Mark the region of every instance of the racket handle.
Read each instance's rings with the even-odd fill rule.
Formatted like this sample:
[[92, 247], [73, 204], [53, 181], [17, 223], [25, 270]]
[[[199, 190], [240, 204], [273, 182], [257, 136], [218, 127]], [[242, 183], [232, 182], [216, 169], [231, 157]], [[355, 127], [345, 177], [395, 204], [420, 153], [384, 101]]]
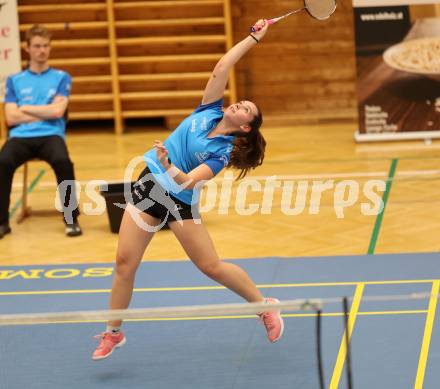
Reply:
[[[278, 18], [273, 18], [275, 19], [268, 19], [267, 21], [269, 25], [271, 25], [277, 22], [278, 20]], [[251, 32], [257, 32], [258, 30], [256, 26], [252, 26], [250, 29]]]

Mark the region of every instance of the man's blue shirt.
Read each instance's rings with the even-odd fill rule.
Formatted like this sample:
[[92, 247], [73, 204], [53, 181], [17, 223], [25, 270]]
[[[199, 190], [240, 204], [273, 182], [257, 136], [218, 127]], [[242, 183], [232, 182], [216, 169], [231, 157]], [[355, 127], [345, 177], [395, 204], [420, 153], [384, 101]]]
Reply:
[[[224, 167], [228, 165], [233, 145], [234, 136], [216, 136], [212, 138], [208, 138], [209, 134], [223, 117], [223, 98], [212, 103], [204, 105], [199, 105], [191, 115], [184, 119], [172, 134], [165, 140], [164, 144], [169, 152], [169, 157], [172, 163], [183, 172], [188, 173], [195, 168], [203, 163], [208, 165], [215, 175], [219, 173]], [[171, 178], [166, 172], [157, 158], [155, 149], [151, 149], [145, 155], [145, 159], [150, 170], [158, 182], [175, 197], [187, 204], [193, 204], [198, 203], [200, 194], [200, 189], [188, 190], [182, 190]]]
[[[69, 97], [71, 86], [71, 76], [66, 72], [52, 68], [48, 68], [47, 70], [39, 74], [33, 72], [28, 69], [7, 78], [6, 86], [5, 103], [16, 103], [18, 107], [25, 105], [47, 105], [52, 103], [55, 96], [59, 95]], [[55, 135], [65, 137], [65, 121], [63, 117], [59, 119], [45, 120], [20, 124], [10, 129], [9, 133], [9, 137], [35, 137]]]

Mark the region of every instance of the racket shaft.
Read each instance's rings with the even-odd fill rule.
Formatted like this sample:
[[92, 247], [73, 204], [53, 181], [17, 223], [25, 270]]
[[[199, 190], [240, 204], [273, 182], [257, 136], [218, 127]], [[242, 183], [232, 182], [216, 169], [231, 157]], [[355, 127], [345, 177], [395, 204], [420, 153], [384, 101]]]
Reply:
[[[268, 24], [270, 25], [274, 24], [287, 17], [291, 15], [299, 12], [305, 9], [305, 7], [304, 7], [293, 11], [292, 11], [286, 14], [276, 18], [268, 19]], [[251, 28], [251, 32], [255, 32], [259, 30], [256, 28], [258, 27], [254, 26], [252, 27]]]
[[283, 16], [271, 19], [268, 20], [269, 25], [270, 25], [274, 24], [283, 19], [288, 15], [285, 15]]

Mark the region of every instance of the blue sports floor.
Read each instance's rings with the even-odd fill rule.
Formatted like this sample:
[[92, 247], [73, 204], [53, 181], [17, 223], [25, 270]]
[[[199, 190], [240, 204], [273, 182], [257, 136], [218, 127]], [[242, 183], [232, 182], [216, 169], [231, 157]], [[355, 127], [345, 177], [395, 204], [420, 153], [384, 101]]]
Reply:
[[[26, 326], [0, 327], [0, 389], [136, 388], [169, 389], [251, 389], [319, 388], [315, 349], [315, 318], [313, 313], [285, 313], [285, 334], [277, 344], [270, 344], [260, 323], [253, 317], [245, 316], [126, 322], [124, 326], [128, 343], [106, 360], [94, 363], [90, 357], [97, 343], [92, 337], [105, 329], [104, 323], [73, 323]], [[437, 299], [377, 302], [364, 302], [364, 296], [438, 292], [440, 283], [440, 254], [401, 255], [313, 258], [263, 258], [234, 261], [246, 269], [265, 294], [282, 299], [351, 296], [353, 300], [350, 317], [352, 328], [351, 339], [354, 389], [398, 389], [416, 388], [437, 389], [440, 384], [440, 334]], [[106, 309], [111, 282], [112, 264], [29, 267], [0, 267], [0, 313], [14, 313]], [[146, 262], [138, 270], [132, 308], [242, 302], [235, 295], [206, 278], [189, 262]], [[327, 388], [345, 388], [343, 327], [340, 304], [324, 306], [322, 323], [324, 372]]]

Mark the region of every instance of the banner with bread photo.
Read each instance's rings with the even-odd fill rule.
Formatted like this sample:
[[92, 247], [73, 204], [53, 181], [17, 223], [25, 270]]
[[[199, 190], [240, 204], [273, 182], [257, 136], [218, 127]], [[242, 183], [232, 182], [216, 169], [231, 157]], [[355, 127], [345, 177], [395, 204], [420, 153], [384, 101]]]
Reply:
[[359, 128], [355, 135], [356, 141], [404, 140], [409, 139], [429, 139], [440, 138], [440, 5], [439, 1], [421, 0], [353, 0], [354, 11], [359, 122]]

